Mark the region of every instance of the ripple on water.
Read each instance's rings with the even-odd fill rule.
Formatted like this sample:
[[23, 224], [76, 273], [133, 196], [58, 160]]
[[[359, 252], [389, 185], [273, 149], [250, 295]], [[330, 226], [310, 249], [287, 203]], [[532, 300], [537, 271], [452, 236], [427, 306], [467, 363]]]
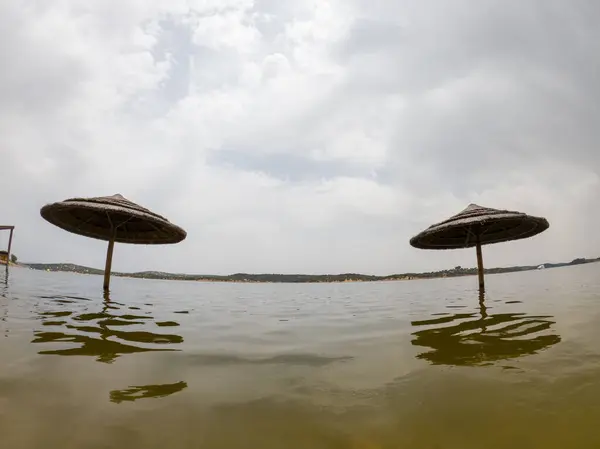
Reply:
[[60, 447], [285, 448], [417, 449], [450, 448], [512, 449], [516, 447], [573, 448], [600, 447], [597, 423], [600, 418], [599, 275], [599, 265], [487, 277], [488, 296], [480, 298], [473, 289], [475, 278], [369, 284], [251, 285], [114, 280], [113, 299], [97, 297], [97, 278], [61, 274], [14, 271], [9, 282], [0, 285], [0, 331], [5, 332], [0, 351], [4, 362], [0, 377], [0, 431], [6, 448]]
[[[107, 296], [98, 306], [98, 311], [90, 311], [85, 299], [75, 298], [70, 302], [66, 303], [60, 298], [49, 296], [39, 296], [44, 302], [37, 307], [45, 309], [38, 312], [36, 318], [42, 321], [43, 329], [34, 330], [34, 337], [31, 343], [54, 347], [50, 349], [42, 349], [38, 353], [42, 355], [87, 356], [95, 357], [98, 362], [112, 363], [119, 357], [125, 354], [156, 351], [178, 351], [177, 345], [184, 342], [183, 336], [147, 330], [150, 326], [166, 327], [175, 327], [180, 324], [175, 321], [157, 321], [147, 314], [135, 315], [126, 312], [131, 309], [123, 303], [112, 301]], [[121, 330], [132, 327], [136, 330]], [[56, 318], [68, 318], [63, 320], [56, 320]]]

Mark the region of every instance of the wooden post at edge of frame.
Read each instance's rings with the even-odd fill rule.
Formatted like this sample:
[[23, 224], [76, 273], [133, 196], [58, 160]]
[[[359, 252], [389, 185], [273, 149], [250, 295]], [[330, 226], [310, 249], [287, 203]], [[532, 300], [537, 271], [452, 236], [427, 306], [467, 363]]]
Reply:
[[10, 264], [11, 260], [11, 250], [12, 242], [14, 227], [10, 229], [10, 231], [9, 240], [7, 252], [7, 268]]

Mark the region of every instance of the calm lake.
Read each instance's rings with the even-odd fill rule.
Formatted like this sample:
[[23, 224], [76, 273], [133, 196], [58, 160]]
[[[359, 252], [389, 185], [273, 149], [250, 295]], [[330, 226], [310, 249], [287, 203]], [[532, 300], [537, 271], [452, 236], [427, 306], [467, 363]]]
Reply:
[[480, 304], [475, 277], [418, 281], [332, 284], [241, 284], [112, 279], [110, 300], [103, 299], [101, 277], [12, 268], [7, 281], [0, 271], [0, 447], [8, 449], [97, 448], [318, 449], [322, 448], [387, 449], [599, 448], [600, 438], [600, 263], [487, 277], [487, 296]]

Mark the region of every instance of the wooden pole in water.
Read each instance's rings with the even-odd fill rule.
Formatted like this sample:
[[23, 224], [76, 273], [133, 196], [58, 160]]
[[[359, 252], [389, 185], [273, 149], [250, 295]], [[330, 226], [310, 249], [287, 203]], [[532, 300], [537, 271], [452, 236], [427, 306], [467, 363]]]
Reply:
[[106, 293], [109, 289], [111, 270], [112, 260], [115, 236], [113, 234], [108, 244], [106, 262], [105, 267], [103, 288]]
[[482, 255], [482, 251], [479, 234], [478, 236], [477, 234], [477, 240], [476, 249], [478, 269], [479, 289], [482, 294], [485, 290], [484, 281], [484, 272]]

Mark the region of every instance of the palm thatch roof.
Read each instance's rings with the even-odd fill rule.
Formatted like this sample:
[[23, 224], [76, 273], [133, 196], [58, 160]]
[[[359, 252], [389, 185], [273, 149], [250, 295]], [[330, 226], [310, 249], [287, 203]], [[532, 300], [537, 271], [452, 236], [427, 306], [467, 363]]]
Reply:
[[422, 249], [448, 249], [469, 248], [478, 245], [490, 244], [532, 237], [544, 231], [549, 228], [549, 223], [545, 218], [532, 216], [521, 212], [495, 209], [480, 206], [476, 204], [471, 204], [459, 213], [441, 222], [431, 226], [412, 238], [409, 243], [414, 247]]
[[114, 238], [114, 242], [137, 244], [166, 244], [177, 243], [185, 239], [187, 234], [185, 230], [171, 223], [165, 218], [125, 198], [120, 193], [112, 196], [85, 198], [74, 198], [46, 205], [40, 211], [43, 218], [49, 222], [67, 231], [88, 237], [108, 241]]

